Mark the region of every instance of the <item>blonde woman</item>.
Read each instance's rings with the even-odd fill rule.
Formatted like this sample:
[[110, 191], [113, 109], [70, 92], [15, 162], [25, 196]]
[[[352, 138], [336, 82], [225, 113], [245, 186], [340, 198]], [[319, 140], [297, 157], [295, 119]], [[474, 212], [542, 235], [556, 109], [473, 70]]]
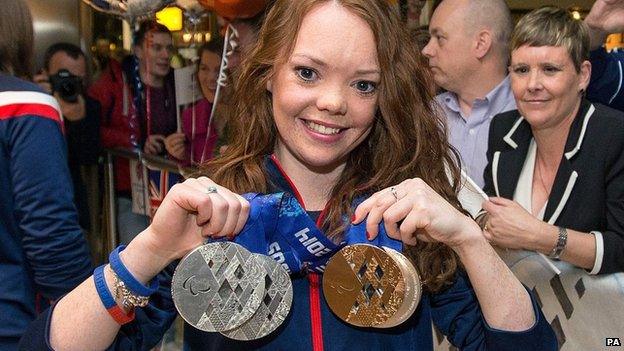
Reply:
[[[591, 72], [588, 31], [583, 22], [573, 19], [566, 10], [553, 7], [544, 7], [527, 14], [517, 25], [512, 36], [512, 52], [510, 68], [511, 86], [519, 109], [495, 116], [490, 129], [485, 191], [492, 197], [482, 207], [489, 213], [482, 219], [489, 242], [506, 249], [502, 255], [522, 282], [536, 291], [563, 347], [569, 350], [592, 349], [613, 333], [624, 329], [618, 312], [623, 308], [621, 276], [590, 277], [624, 271], [624, 113], [599, 104], [593, 104], [584, 99]], [[538, 252], [552, 259], [538, 258]]]

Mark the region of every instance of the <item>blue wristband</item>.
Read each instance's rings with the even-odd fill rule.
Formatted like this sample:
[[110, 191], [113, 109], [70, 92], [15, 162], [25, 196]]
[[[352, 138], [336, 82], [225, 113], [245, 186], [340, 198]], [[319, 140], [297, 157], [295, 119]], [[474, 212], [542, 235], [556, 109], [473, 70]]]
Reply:
[[104, 269], [105, 265], [97, 267], [94, 271], [93, 276], [97, 292], [104, 306], [107, 310], [117, 305], [117, 304], [110, 292], [106, 283], [104, 275]]
[[113, 319], [116, 322], [120, 325], [126, 324], [134, 320], [135, 316], [134, 309], [129, 313], [125, 313], [119, 306], [111, 294], [105, 280], [104, 273], [105, 264], [96, 268], [94, 271], [93, 277], [95, 282], [96, 289], [101, 301], [109, 314]]
[[142, 284], [129, 272], [122, 262], [118, 254], [125, 249], [126, 245], [121, 245], [111, 252], [109, 256], [109, 262], [111, 267], [119, 278], [132, 293], [141, 296], [149, 296], [154, 293], [155, 293], [159, 286], [159, 281], [155, 278], [150, 282], [149, 287]]

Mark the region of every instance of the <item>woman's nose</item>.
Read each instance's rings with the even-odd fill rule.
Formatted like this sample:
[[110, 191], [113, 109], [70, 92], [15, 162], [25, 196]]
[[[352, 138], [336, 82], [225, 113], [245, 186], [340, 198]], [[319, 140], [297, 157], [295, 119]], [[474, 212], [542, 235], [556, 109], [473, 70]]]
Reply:
[[537, 70], [532, 70], [529, 74], [528, 79], [528, 83], [527, 87], [529, 91], [534, 91], [539, 90], [543, 87], [541, 82], [541, 78], [542, 78], [540, 74]]
[[319, 91], [320, 91], [319, 95], [317, 99], [317, 108], [322, 111], [327, 111], [331, 114], [345, 114], [347, 109], [347, 104], [346, 100], [345, 93], [342, 87], [334, 86], [327, 86], [325, 87], [320, 87]]

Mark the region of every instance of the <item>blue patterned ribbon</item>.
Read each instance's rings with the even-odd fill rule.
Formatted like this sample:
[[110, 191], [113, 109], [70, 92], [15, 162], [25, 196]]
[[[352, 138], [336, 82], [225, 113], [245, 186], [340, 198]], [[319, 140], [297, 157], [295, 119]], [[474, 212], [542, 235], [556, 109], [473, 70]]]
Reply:
[[[359, 243], [366, 243], [380, 247], [385, 246], [398, 251], [402, 250], [402, 242], [389, 238], [382, 223], [379, 226], [379, 234], [374, 240], [370, 241], [366, 238], [366, 225], [365, 221], [355, 225], [347, 225], [343, 243], [336, 244], [326, 237], [313, 220], [290, 193], [281, 192], [267, 195], [252, 193], [243, 195], [250, 202], [251, 210], [248, 221], [241, 233], [235, 238], [235, 242], [243, 246], [251, 252], [264, 254], [273, 258], [285, 268], [290, 274], [309, 271], [322, 273], [329, 258], [344, 246]], [[354, 201], [353, 207], [357, 206], [363, 199]], [[345, 223], [349, 220], [345, 217]]]

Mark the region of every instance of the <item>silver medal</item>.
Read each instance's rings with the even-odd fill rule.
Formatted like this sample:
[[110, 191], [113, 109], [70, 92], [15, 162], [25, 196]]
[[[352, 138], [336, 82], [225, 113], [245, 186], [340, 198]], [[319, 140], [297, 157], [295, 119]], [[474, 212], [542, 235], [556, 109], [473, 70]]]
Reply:
[[263, 268], [249, 251], [237, 244], [230, 242], [216, 242], [200, 246], [185, 256], [177, 266], [172, 279], [172, 297], [177, 310], [186, 322], [200, 330], [208, 332], [218, 332], [230, 330], [239, 326], [252, 317], [262, 302], [265, 282]]
[[264, 295], [256, 313], [247, 321], [237, 328], [220, 332], [225, 336], [232, 339], [248, 341], [261, 338], [268, 335], [280, 326], [287, 317], [291, 307], [293, 296], [292, 283], [289, 275], [284, 268], [273, 259], [267, 256], [258, 254], [253, 254], [265, 272], [263, 276], [265, 290]]

